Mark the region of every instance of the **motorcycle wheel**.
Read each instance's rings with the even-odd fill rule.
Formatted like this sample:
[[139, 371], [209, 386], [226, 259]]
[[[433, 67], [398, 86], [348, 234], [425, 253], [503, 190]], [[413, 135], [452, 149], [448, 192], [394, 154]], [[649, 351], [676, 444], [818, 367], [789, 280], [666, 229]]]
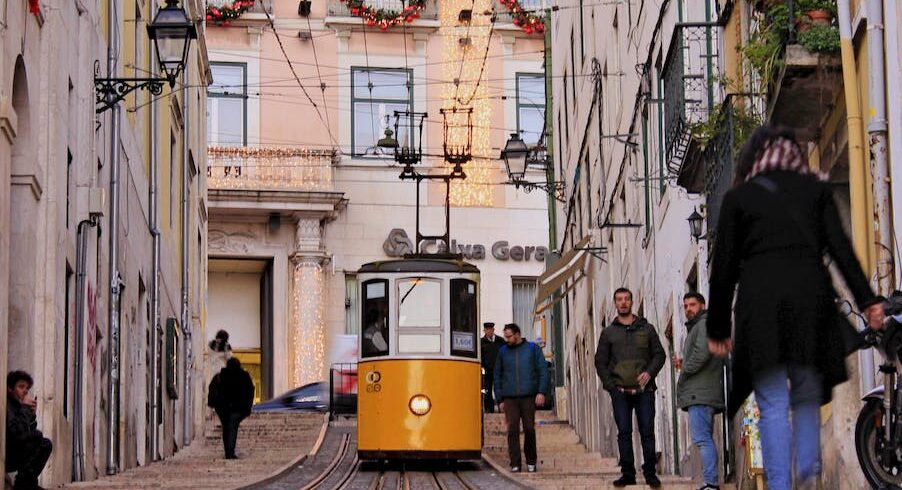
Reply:
[[902, 461], [897, 460], [886, 462], [882, 461], [883, 438], [878, 436], [876, 420], [883, 417], [885, 411], [881, 402], [872, 400], [867, 402], [860, 412], [856, 423], [855, 438], [856, 451], [861, 468], [866, 478], [873, 488], [884, 489], [902, 490]]

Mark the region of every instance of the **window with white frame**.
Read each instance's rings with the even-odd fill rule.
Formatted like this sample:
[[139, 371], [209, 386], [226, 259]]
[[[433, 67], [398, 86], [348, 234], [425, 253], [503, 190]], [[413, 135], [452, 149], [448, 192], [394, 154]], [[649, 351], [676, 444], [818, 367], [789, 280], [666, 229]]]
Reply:
[[545, 126], [545, 75], [540, 73], [518, 73], [516, 77], [517, 109], [517, 129], [525, 143], [531, 146], [537, 144]]
[[519, 326], [525, 335], [532, 335], [532, 329], [535, 317], [534, 312], [534, 307], [537, 287], [535, 278], [512, 278], [512, 291], [513, 321]]
[[247, 67], [246, 63], [220, 62], [213, 62], [210, 67], [213, 74], [213, 82], [208, 88], [207, 108], [208, 124], [208, 144], [212, 146], [247, 146]]
[[[404, 69], [352, 67], [352, 75], [351, 100], [352, 104], [351, 119], [351, 143], [353, 156], [357, 157], [388, 156], [385, 150], [377, 147], [378, 140], [382, 138], [387, 127], [394, 131], [394, 112], [413, 111], [412, 70]], [[401, 124], [395, 137], [402, 147], [407, 139], [408, 130]]]

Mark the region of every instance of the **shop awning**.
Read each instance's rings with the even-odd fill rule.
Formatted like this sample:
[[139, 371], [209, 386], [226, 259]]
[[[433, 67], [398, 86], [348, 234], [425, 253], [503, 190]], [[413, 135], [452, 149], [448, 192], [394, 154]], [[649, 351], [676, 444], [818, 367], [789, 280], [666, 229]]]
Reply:
[[576, 277], [583, 267], [587, 256], [586, 248], [591, 238], [588, 236], [576, 244], [574, 248], [567, 252], [541, 275], [537, 281], [538, 285], [534, 308], [535, 314], [539, 314], [556, 302], [545, 303], [556, 291], [570, 279], [579, 279], [583, 276]]

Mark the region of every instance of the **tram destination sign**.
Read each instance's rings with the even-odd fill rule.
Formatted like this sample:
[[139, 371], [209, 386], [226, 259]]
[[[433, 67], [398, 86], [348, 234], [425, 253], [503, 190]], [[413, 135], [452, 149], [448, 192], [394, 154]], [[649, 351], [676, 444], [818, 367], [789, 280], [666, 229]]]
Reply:
[[[467, 260], [484, 260], [489, 255], [497, 260], [504, 261], [512, 260], [521, 262], [532, 261], [544, 262], [548, 254], [548, 248], [544, 246], [533, 246], [511, 245], [509, 241], [503, 240], [496, 241], [488, 248], [482, 244], [463, 244], [451, 239], [451, 253], [459, 253]], [[391, 230], [383, 244], [383, 250], [388, 257], [401, 257], [414, 251], [413, 243], [404, 229], [396, 228]], [[423, 254], [448, 253], [447, 247], [441, 240], [428, 240], [423, 243]]]

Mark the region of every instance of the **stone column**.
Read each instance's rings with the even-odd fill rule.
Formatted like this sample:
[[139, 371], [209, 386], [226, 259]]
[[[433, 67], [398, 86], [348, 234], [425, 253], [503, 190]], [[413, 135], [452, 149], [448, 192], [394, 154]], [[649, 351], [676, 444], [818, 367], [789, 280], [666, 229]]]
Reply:
[[291, 257], [293, 266], [292, 277], [291, 317], [289, 327], [289, 349], [291, 373], [290, 378], [292, 386], [301, 386], [308, 383], [323, 380], [326, 373], [326, 358], [325, 351], [326, 341], [324, 312], [325, 308], [325, 280], [323, 266], [327, 258], [322, 248], [322, 233], [320, 220], [302, 218], [298, 220], [295, 243], [295, 251]]

